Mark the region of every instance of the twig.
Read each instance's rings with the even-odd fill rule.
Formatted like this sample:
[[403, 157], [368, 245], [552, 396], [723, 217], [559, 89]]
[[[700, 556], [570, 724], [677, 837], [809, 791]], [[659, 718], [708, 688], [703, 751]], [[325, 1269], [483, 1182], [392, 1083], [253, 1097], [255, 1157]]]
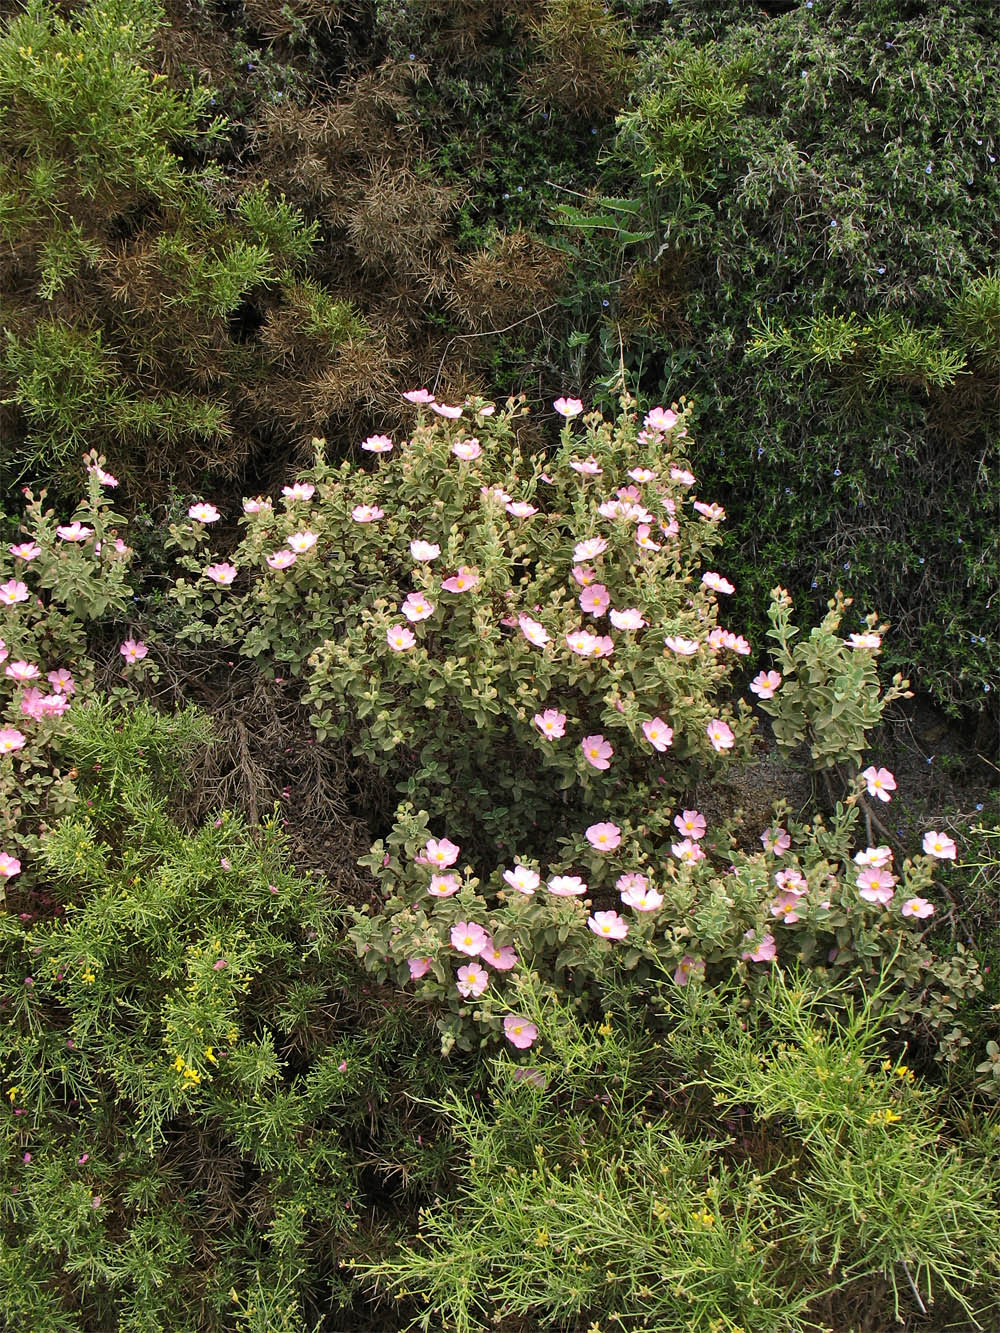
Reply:
[[454, 335], [445, 346], [439, 365], [432, 384], [432, 390], [436, 392], [442, 369], [449, 350], [453, 343], [460, 340], [499, 335], [509, 331], [556, 307], [560, 304], [557, 300], [548, 305], [534, 310], [528, 315], [501, 329], [492, 329], [476, 333]]
[[899, 1260], [900, 1264], [906, 1276], [911, 1289], [922, 1314], [927, 1314], [927, 1309], [923, 1302], [905, 1261]]

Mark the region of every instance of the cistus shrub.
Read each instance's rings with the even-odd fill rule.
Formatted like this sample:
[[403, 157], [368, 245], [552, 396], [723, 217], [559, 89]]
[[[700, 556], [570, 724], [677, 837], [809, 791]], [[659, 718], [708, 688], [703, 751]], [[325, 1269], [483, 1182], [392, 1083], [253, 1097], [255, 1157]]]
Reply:
[[570, 812], [612, 815], [634, 808], [637, 792], [680, 793], [696, 776], [747, 750], [750, 711], [727, 700], [726, 682], [748, 643], [718, 623], [719, 606], [733, 586], [709, 564], [725, 514], [721, 507], [702, 498], [682, 452], [687, 446], [686, 414], [660, 408], [640, 420], [628, 405], [613, 422], [584, 412], [579, 400], [558, 400], [567, 419], [557, 449], [529, 454], [518, 441], [525, 418], [518, 403], [429, 404], [409, 441], [374, 435], [362, 444], [373, 464], [330, 467], [323, 461], [286, 490], [279, 509], [260, 499], [245, 502], [245, 537], [223, 562], [210, 554], [214, 505], [192, 505], [188, 522], [171, 528], [187, 576], [172, 591], [188, 618], [181, 640], [211, 640], [258, 661], [267, 671], [300, 674], [318, 738], [343, 738], [380, 773], [397, 777], [398, 790], [429, 809], [446, 808], [450, 831], [481, 846], [533, 828], [543, 837]]

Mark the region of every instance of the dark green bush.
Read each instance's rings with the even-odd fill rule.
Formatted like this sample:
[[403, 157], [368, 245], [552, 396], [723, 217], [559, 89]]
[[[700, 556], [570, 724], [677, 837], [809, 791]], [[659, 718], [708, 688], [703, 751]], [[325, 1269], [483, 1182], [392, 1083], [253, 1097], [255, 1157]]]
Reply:
[[613, 315], [634, 330], [625, 354], [651, 397], [670, 399], [683, 366], [683, 386], [698, 400], [701, 432], [699, 474], [725, 489], [736, 532], [744, 610], [777, 580], [826, 596], [840, 585], [893, 622], [897, 663], [950, 709], [980, 708], [1000, 686], [1000, 650], [989, 600], [1000, 571], [996, 533], [1000, 384], [995, 220], [1000, 209], [997, 129], [987, 110], [1000, 96], [995, 51], [1000, 35], [996, 7], [973, 0], [948, 5], [895, 3], [767, 6], [694, 2], [672, 12], [661, 37], [646, 44], [643, 73], [623, 116], [608, 178], [614, 189], [638, 197], [655, 238], [642, 259], [634, 246], [634, 285], [653, 291], [661, 283], [678, 297], [682, 318], [636, 328], [634, 290], [626, 289]]

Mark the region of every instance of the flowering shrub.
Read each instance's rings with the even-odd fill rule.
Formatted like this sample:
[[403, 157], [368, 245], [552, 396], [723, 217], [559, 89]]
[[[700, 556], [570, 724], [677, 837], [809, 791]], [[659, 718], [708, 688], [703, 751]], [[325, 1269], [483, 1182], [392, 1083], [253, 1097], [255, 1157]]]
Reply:
[[931, 1037], [943, 1058], [953, 1061], [966, 1040], [956, 1016], [961, 1004], [983, 988], [978, 964], [961, 946], [952, 957], [939, 957], [924, 936], [923, 922], [935, 914], [931, 881], [936, 862], [949, 859], [949, 848], [933, 830], [924, 837], [922, 852], [896, 866], [890, 847], [859, 847], [859, 807], [857, 791], [830, 818], [765, 829], [757, 853], [735, 849], [723, 830], [708, 831], [701, 812], [684, 809], [673, 816], [674, 840], [667, 845], [644, 824], [603, 822], [553, 839], [546, 861], [515, 855], [479, 878], [451, 839], [432, 837], [427, 814], [402, 805], [392, 831], [363, 861], [382, 884], [386, 907], [377, 915], [355, 910], [351, 936], [367, 968], [378, 980], [411, 987], [434, 1004], [444, 1053], [504, 1039], [523, 1049], [535, 1040], [514, 1042], [509, 1027], [520, 1020], [512, 997], [521, 974], [536, 974], [584, 1007], [599, 1009], [605, 988], [624, 970], [642, 979], [666, 969], [680, 988], [697, 979], [716, 986], [734, 976], [747, 984], [771, 963], [808, 965], [824, 983], [863, 993], [884, 976], [901, 1025], [914, 1037]]
[[118, 483], [103, 468], [104, 460], [92, 452], [86, 456], [87, 492], [68, 523], [60, 523], [53, 510], [44, 508], [45, 492], [36, 497], [28, 490], [19, 539], [0, 550], [0, 820], [0, 890], [18, 877], [9, 904], [27, 920], [49, 905], [46, 894], [38, 895], [31, 860], [37, 842], [38, 822], [69, 810], [74, 800], [73, 772], [63, 755], [71, 717], [93, 693], [92, 671], [86, 656], [87, 626], [107, 614], [122, 614], [132, 597], [127, 580], [131, 552], [115, 531], [123, 519], [115, 513], [105, 491]]
[[375, 435], [361, 444], [374, 466], [327, 466], [319, 441], [316, 466], [275, 505], [260, 499], [245, 502], [245, 537], [224, 564], [213, 559], [209, 541], [216, 510], [200, 503], [171, 531], [188, 576], [173, 591], [191, 620], [183, 634], [193, 641], [211, 638], [279, 670], [302, 674], [319, 737], [345, 737], [380, 773], [400, 776], [399, 789], [419, 803], [447, 808], [450, 829], [464, 838], [507, 838], [532, 824], [546, 830], [568, 808], [616, 816], [634, 808], [638, 794], [659, 788], [674, 796], [728, 756], [747, 753], [749, 711], [724, 702], [732, 664], [750, 645], [718, 624], [718, 601], [732, 585], [705, 565], [719, 538], [722, 508], [694, 497], [695, 480], [679, 450], [686, 440], [686, 416], [659, 407], [639, 422], [627, 400], [617, 421], [586, 415], [579, 400], [558, 400], [567, 423], [552, 454], [526, 454], [517, 441], [523, 410], [513, 399], [501, 412], [482, 400], [452, 406], [414, 390], [422, 418], [408, 442]]
[[772, 717], [774, 734], [780, 748], [787, 754], [802, 742], [808, 744], [814, 767], [818, 772], [845, 766], [850, 774], [856, 772], [866, 747], [866, 733], [878, 724], [887, 705], [897, 699], [913, 697], [900, 674], [894, 675], [891, 687], [883, 693], [875, 664], [887, 626], [878, 624], [877, 614], [867, 617], [867, 630], [844, 639], [839, 633], [844, 614], [852, 601], [839, 593], [829, 602], [827, 616], [803, 639], [798, 640], [799, 630], [791, 621], [792, 599], [784, 588], [773, 589], [768, 614], [771, 625], [767, 635], [776, 642], [778, 671], [762, 672], [751, 685], [764, 711]]

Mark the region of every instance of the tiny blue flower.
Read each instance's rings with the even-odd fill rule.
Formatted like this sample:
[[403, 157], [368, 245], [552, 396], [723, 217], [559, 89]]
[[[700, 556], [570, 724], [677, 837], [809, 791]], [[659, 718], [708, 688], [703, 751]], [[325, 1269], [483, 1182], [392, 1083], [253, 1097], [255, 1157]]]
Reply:
[[984, 807], [984, 804], [980, 802], [981, 803], [976, 803], [975, 807], [976, 811], [982, 811]]
[[879, 275], [884, 275], [886, 271], [885, 266], [878, 266], [877, 271]]
[[838, 224], [836, 220], [831, 220], [830, 225], [829, 223], [830, 228], [835, 228], [839, 225]]
[[931, 174], [933, 169], [932, 164], [929, 163], [925, 168], [925, 174]]
[[840, 468], [835, 468], [833, 472], [833, 477], [840, 477], [842, 474]]
[[925, 558], [921, 556], [922, 557], [919, 557], [918, 563], [921, 564], [921, 565], [925, 563]]
[[813, 580], [811, 584], [811, 589], [815, 589], [819, 586], [816, 580]]
[[609, 306], [609, 300], [607, 299], [603, 299], [602, 302], [602, 306], [606, 308], [607, 307]]

